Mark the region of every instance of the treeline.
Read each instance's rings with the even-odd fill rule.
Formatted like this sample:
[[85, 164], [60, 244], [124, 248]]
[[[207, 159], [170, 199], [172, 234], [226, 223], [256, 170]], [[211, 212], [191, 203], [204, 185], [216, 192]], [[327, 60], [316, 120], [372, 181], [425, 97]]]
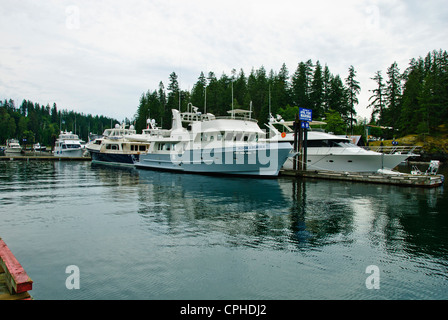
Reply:
[[331, 73], [327, 65], [322, 66], [320, 62], [313, 63], [312, 60], [299, 63], [292, 77], [284, 63], [278, 72], [271, 71], [267, 72], [263, 66], [257, 70], [252, 69], [248, 77], [242, 69], [238, 72], [234, 69], [230, 75], [223, 73], [218, 79], [214, 72], [209, 72], [206, 77], [202, 71], [191, 91], [185, 91], [180, 88], [177, 73], [170, 73], [167, 89], [160, 81], [158, 90], [149, 90], [141, 96], [139, 106], [135, 115], [136, 131], [145, 128], [147, 118], [155, 119], [160, 126], [171, 127], [171, 109], [179, 109], [185, 112], [189, 103], [199, 108], [201, 112], [208, 112], [220, 116], [228, 115], [227, 111], [233, 109], [247, 109], [252, 108], [252, 117], [263, 123], [267, 121], [270, 111], [273, 115], [282, 113], [288, 121], [298, 110], [298, 106], [313, 109], [313, 119], [318, 119], [336, 114], [341, 122], [350, 128], [356, 114], [355, 107], [358, 102], [357, 95], [360, 91], [359, 83], [356, 79], [356, 72], [352, 65], [348, 71], [348, 75], [345, 79]]
[[409, 134], [417, 134], [430, 133], [438, 126], [448, 123], [448, 55], [446, 51], [430, 51], [425, 58], [411, 59], [408, 68], [401, 73], [395, 61], [387, 70], [387, 79], [383, 78], [381, 71], [378, 71], [372, 79], [376, 82], [376, 86], [371, 97], [372, 118], [371, 122], [381, 126], [392, 127], [397, 136], [403, 136]]
[[93, 116], [66, 110], [58, 110], [56, 103], [52, 105], [40, 105], [24, 99], [20, 106], [16, 106], [14, 100], [5, 100], [0, 102], [0, 144], [5, 144], [7, 139], [17, 139], [22, 143], [23, 139], [26, 139], [28, 145], [39, 142], [41, 145], [52, 146], [59, 135], [60, 131], [71, 131], [79, 135], [82, 140], [88, 141], [89, 133], [94, 133], [101, 134], [105, 128], [110, 128], [112, 123], [116, 123], [116, 120], [102, 116]]
[[[233, 108], [253, 109], [253, 117], [263, 124], [267, 121], [269, 113], [282, 115], [285, 120], [293, 120], [300, 107], [312, 109], [314, 121], [324, 119], [328, 123], [327, 129], [337, 134], [365, 134], [364, 123], [356, 123], [356, 107], [359, 103], [358, 96], [361, 90], [360, 84], [356, 79], [356, 72], [353, 66], [349, 67], [346, 77], [332, 74], [327, 65], [323, 66], [318, 62], [308, 61], [299, 63], [294, 73], [290, 75], [285, 63], [277, 73], [272, 70], [268, 72], [262, 67], [256, 70], [252, 69], [248, 77], [242, 69], [238, 72], [234, 69], [229, 76], [224, 73], [218, 79], [213, 71], [206, 76], [202, 71], [191, 91], [182, 90], [179, 86], [178, 77], [175, 72], [170, 74], [167, 89], [161, 81], [157, 90], [149, 90], [141, 96], [140, 101], [135, 117], [136, 130], [144, 129], [148, 118], [155, 119], [162, 127], [169, 127], [171, 123], [171, 109], [187, 110], [188, 102], [199, 107], [201, 112], [209, 112], [218, 115], [227, 115], [227, 111]], [[373, 111], [368, 123], [378, 128], [372, 130], [374, 134], [386, 138], [398, 137], [413, 133], [427, 133], [442, 124], [446, 124], [448, 120], [448, 72], [447, 68], [448, 56], [446, 51], [439, 50], [428, 53], [425, 58], [412, 59], [408, 68], [401, 74], [396, 61], [389, 67], [384, 78], [380, 70], [372, 78], [376, 85], [371, 94], [368, 107]]]

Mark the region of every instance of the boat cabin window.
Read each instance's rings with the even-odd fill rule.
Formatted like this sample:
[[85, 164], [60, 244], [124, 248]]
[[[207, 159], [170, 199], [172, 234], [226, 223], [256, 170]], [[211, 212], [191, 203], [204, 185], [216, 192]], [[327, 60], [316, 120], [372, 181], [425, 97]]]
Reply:
[[343, 139], [336, 139], [332, 140], [307, 140], [307, 147], [324, 147], [328, 148], [337, 147], [341, 147], [345, 148], [350, 147], [355, 147], [355, 145], [354, 145], [348, 141]]
[[119, 150], [119, 145], [115, 144], [106, 144], [106, 149], [109, 150]]
[[131, 151], [140, 151], [145, 152], [146, 150], [146, 145], [135, 145], [131, 144], [130, 147]]
[[234, 141], [240, 141], [242, 139], [243, 133], [239, 132], [235, 134], [237, 135], [235, 136]]
[[231, 132], [227, 133], [226, 132], [225, 139], [227, 141], [231, 141], [233, 138], [234, 134]]
[[169, 143], [159, 143], [158, 146], [158, 150], [161, 151], [166, 151], [175, 150], [175, 144]]

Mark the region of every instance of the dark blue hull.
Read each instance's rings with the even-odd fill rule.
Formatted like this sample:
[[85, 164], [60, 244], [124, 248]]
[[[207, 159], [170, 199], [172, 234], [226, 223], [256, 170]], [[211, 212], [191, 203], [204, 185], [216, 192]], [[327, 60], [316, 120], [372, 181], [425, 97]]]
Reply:
[[97, 163], [105, 164], [118, 165], [123, 165], [132, 166], [134, 165], [134, 161], [138, 161], [139, 159], [139, 155], [119, 154], [105, 153], [95, 152], [91, 152], [92, 162]]

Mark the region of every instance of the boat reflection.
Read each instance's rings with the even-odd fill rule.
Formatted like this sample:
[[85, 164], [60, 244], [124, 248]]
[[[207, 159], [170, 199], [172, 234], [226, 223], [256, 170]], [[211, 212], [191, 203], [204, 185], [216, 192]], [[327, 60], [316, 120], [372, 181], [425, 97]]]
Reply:
[[[441, 212], [441, 206], [448, 207], [442, 188], [426, 189], [344, 182], [339, 181], [305, 180], [282, 178], [271, 180], [248, 179], [239, 177], [220, 177], [185, 174], [181, 175], [167, 172], [102, 167], [96, 169], [99, 178], [116, 191], [109, 193], [115, 197], [124, 190], [128, 198], [132, 193], [136, 200], [136, 209], [148, 231], [162, 235], [200, 238], [196, 244], [219, 239], [221, 245], [258, 247], [267, 246], [282, 250], [308, 250], [312, 248], [320, 248], [337, 243], [350, 245], [361, 242], [368, 246], [382, 246], [387, 250], [405, 249], [411, 251], [423, 245], [431, 255], [448, 251], [448, 244], [434, 244], [433, 234], [443, 232], [446, 218], [438, 214], [431, 217], [431, 210]], [[428, 219], [421, 218], [428, 214]]]

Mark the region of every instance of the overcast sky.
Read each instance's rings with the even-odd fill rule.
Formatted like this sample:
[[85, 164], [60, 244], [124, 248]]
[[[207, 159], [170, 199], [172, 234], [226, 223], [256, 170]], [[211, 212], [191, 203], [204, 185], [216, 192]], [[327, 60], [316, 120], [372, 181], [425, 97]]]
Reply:
[[44, 105], [56, 102], [59, 108], [96, 115], [104, 115], [121, 120], [134, 117], [142, 93], [157, 89], [161, 80], [167, 88], [169, 74], [175, 71], [182, 90], [191, 90], [202, 70], [206, 75], [212, 70], [218, 78], [224, 73], [230, 76], [232, 69], [243, 69], [248, 76], [252, 68], [279, 71], [284, 62], [291, 76], [300, 62], [310, 59], [328, 65], [331, 72], [345, 79], [350, 65], [354, 66], [362, 88], [357, 109], [358, 115], [370, 117], [371, 109], [365, 109], [375, 83], [371, 79], [376, 71], [381, 70], [386, 78], [386, 69], [396, 60], [401, 71], [407, 68], [410, 59], [425, 55], [431, 50], [448, 49], [448, 4], [446, 0], [412, 1], [388, 0], [348, 1], [230, 0], [132, 0], [124, 1], [0, 0], [0, 99], [15, 99], [17, 107], [24, 98]]

